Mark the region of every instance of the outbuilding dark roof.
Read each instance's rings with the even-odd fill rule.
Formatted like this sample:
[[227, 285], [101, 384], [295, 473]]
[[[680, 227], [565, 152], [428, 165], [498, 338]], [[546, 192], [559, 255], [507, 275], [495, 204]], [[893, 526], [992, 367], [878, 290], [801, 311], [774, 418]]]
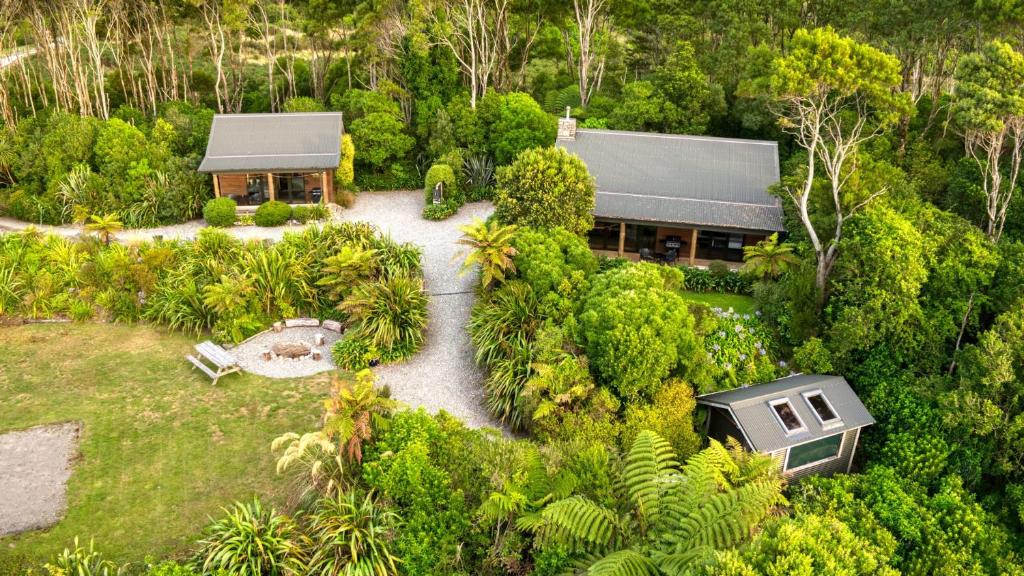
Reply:
[[338, 167], [340, 156], [340, 140], [342, 132], [342, 113], [321, 113], [227, 114], [214, 117], [205, 156], [198, 171], [211, 173], [296, 171], [333, 169]]
[[783, 218], [780, 200], [767, 193], [768, 187], [780, 180], [777, 142], [679, 135], [588, 129], [577, 129], [574, 138], [559, 139], [556, 144], [577, 155], [584, 161], [597, 184], [594, 216], [619, 220], [759, 231], [783, 231]]
[[[729, 409], [753, 450], [764, 453], [772, 452], [819, 438], [836, 434], [876, 423], [874, 419], [843, 377], [824, 375], [795, 375], [770, 382], [702, 395], [697, 398], [698, 403]], [[780, 399], [787, 399], [807, 430], [788, 435], [773, 410], [771, 403]], [[821, 391], [839, 417], [840, 422], [824, 428], [804, 395], [817, 390]]]

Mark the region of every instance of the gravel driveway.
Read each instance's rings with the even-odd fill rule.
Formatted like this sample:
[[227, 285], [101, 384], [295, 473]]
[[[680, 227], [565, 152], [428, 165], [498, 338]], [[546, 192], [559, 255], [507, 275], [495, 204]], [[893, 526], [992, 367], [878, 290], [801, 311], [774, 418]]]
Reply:
[[376, 370], [379, 384], [389, 386], [395, 398], [413, 407], [423, 407], [432, 413], [442, 409], [461, 419], [471, 427], [499, 426], [484, 407], [483, 382], [484, 374], [474, 361], [474, 350], [466, 328], [474, 299], [473, 289], [476, 279], [472, 273], [459, 278], [462, 248], [455, 243], [462, 236], [459, 227], [477, 218], [486, 218], [493, 209], [489, 202], [481, 202], [464, 205], [454, 217], [438, 222], [424, 220], [420, 215], [423, 204], [422, 191], [361, 193], [353, 207], [342, 212], [342, 220], [370, 222], [397, 241], [414, 243], [422, 247], [425, 285], [430, 297], [428, 308], [428, 326], [424, 346], [414, 357], [405, 363], [382, 366]]
[[[377, 370], [379, 384], [389, 385], [395, 398], [413, 407], [421, 406], [432, 412], [443, 409], [474, 427], [499, 426], [488, 414], [483, 404], [483, 373], [473, 360], [473, 348], [465, 328], [474, 299], [473, 288], [476, 278], [472, 273], [459, 278], [462, 248], [455, 243], [462, 236], [459, 227], [478, 218], [485, 219], [494, 209], [488, 201], [466, 204], [451, 219], [435, 222], [422, 219], [423, 191], [409, 191], [369, 192], [358, 194], [354, 207], [341, 210], [336, 220], [369, 222], [399, 242], [412, 242], [422, 247], [425, 285], [430, 296], [428, 326], [425, 344], [417, 355], [404, 364], [383, 366]], [[116, 238], [120, 241], [149, 239], [158, 234], [167, 239], [192, 239], [203, 226], [202, 220], [172, 226], [118, 232]], [[226, 230], [237, 238], [279, 240], [287, 230], [301, 230], [302, 226], [286, 226], [271, 228], [248, 226]], [[41, 231], [67, 236], [82, 234], [80, 226], [37, 226]], [[0, 216], [0, 231], [24, 229], [29, 224]]]

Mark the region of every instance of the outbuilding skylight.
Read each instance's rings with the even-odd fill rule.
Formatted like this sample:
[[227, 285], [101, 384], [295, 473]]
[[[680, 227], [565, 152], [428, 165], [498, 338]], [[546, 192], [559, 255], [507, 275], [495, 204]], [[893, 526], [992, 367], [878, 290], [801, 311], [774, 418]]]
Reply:
[[810, 392], [805, 392], [803, 396], [823, 427], [829, 427], [841, 423], [841, 419], [821, 390], [817, 390]]
[[769, 401], [769, 403], [778, 420], [788, 435], [806, 430], [806, 427], [789, 400], [785, 398]]

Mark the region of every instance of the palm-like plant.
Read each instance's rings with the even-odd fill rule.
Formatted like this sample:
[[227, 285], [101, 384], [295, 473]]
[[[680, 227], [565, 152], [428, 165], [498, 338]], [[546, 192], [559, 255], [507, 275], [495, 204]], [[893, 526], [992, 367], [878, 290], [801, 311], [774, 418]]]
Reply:
[[103, 216], [95, 215], [90, 216], [90, 220], [85, 227], [87, 231], [94, 232], [108, 246], [114, 234], [124, 228], [123, 224], [116, 214], [107, 214]]
[[303, 559], [304, 537], [290, 518], [277, 514], [273, 508], [265, 508], [257, 498], [249, 503], [236, 503], [229, 509], [224, 509], [225, 516], [211, 524], [200, 541], [195, 563], [197, 568], [203, 572], [243, 576], [257, 575], [272, 576], [281, 576], [306, 573]]
[[308, 568], [310, 574], [324, 574], [354, 576], [390, 576], [398, 574], [397, 566], [399, 559], [390, 552], [391, 527], [398, 519], [397, 515], [379, 506], [370, 493], [360, 499], [354, 492], [320, 500], [311, 522], [310, 533], [312, 542], [311, 557]]
[[76, 536], [74, 542], [74, 549], [65, 548], [51, 563], [47, 563], [44, 568], [46, 574], [54, 576], [68, 575], [81, 576], [115, 576], [123, 572], [113, 561], [104, 559], [101, 553], [95, 550], [94, 543], [91, 539], [88, 548], [81, 547], [79, 540]]
[[550, 503], [538, 513], [524, 516], [517, 521], [517, 526], [535, 533], [540, 545], [562, 544], [583, 555], [580, 570], [586, 574], [626, 574], [653, 575], [682, 573], [694, 562], [710, 551], [734, 546], [746, 539], [775, 506], [785, 502], [781, 494], [782, 484], [777, 474], [764, 457], [750, 458], [737, 450], [729, 451], [713, 439], [709, 448], [693, 456], [681, 470], [669, 443], [653, 432], [643, 431], [638, 435], [618, 472], [620, 497], [616, 507], [607, 507], [578, 494]]
[[341, 300], [350, 293], [355, 285], [370, 279], [377, 265], [376, 250], [347, 245], [341, 248], [337, 253], [327, 258], [321, 271], [322, 275], [315, 285], [325, 287], [329, 298], [335, 302]]
[[766, 239], [752, 246], [744, 246], [744, 261], [743, 270], [762, 279], [776, 278], [800, 262], [797, 256], [793, 253], [794, 247], [790, 242], [779, 242], [778, 234], [774, 233]]
[[516, 229], [515, 225], [502, 225], [493, 220], [488, 222], [476, 218], [473, 223], [462, 227], [463, 236], [457, 243], [469, 247], [460, 274], [464, 274], [479, 265], [481, 277], [481, 286], [485, 289], [489, 289], [494, 281], [504, 281], [507, 273], [515, 273], [513, 257], [518, 253], [511, 244]]
[[344, 452], [350, 460], [361, 461], [363, 444], [373, 438], [373, 430], [386, 425], [386, 417], [399, 407], [397, 402], [380, 394], [374, 385], [374, 375], [368, 368], [357, 373], [354, 380], [333, 376], [333, 397], [325, 401], [326, 413], [324, 417], [323, 432], [329, 439], [338, 441], [339, 452]]

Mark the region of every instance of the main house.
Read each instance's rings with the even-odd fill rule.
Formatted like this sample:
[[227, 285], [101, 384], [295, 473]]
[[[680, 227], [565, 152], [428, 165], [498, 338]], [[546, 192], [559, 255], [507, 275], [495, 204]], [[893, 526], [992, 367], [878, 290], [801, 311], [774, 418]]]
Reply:
[[200, 172], [212, 174], [215, 196], [233, 198], [240, 205], [257, 205], [272, 199], [294, 204], [306, 204], [334, 201], [334, 173], [339, 164], [343, 125], [341, 113], [315, 113], [233, 114], [215, 115], [205, 156], [199, 168]]
[[723, 441], [730, 436], [739, 441], [749, 450], [771, 455], [778, 463], [784, 476], [793, 479], [813, 474], [827, 474], [850, 471], [861, 429], [876, 422], [843, 377], [823, 375], [796, 375], [773, 381], [699, 396], [697, 402], [708, 409], [707, 436]]
[[768, 188], [780, 180], [777, 142], [577, 128], [573, 118], [561, 118], [556, 144], [580, 157], [596, 180], [595, 225], [589, 237], [590, 247], [598, 253], [640, 259], [684, 260], [691, 265], [704, 264], [711, 260], [742, 261], [743, 247], [757, 243], [772, 233], [783, 231], [783, 211], [779, 199], [768, 193]]

